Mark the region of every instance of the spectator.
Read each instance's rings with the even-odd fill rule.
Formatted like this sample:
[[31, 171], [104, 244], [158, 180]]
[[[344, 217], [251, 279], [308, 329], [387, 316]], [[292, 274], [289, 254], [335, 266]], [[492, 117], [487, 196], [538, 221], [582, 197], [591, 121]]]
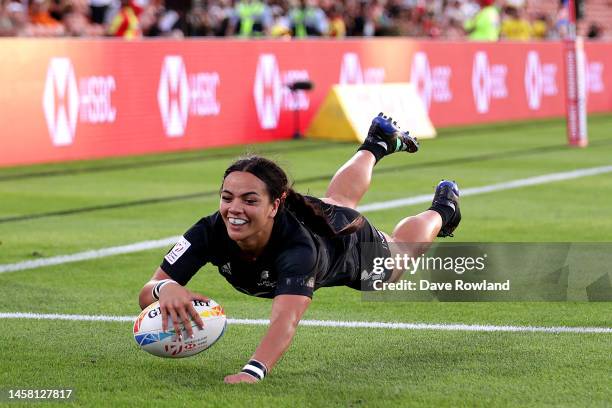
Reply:
[[212, 35], [222, 37], [234, 34], [231, 31], [237, 20], [235, 13], [235, 10], [232, 6], [231, 0], [220, 0], [209, 5], [207, 12], [209, 26], [212, 31]]
[[50, 0], [33, 0], [30, 5], [29, 18], [33, 35], [38, 36], [60, 36], [64, 34], [64, 26], [57, 20], [52, 17], [50, 13], [50, 8], [51, 4]]
[[270, 10], [266, 4], [259, 0], [241, 0], [236, 3], [235, 10], [235, 24], [236, 28], [231, 31], [237, 32], [241, 37], [261, 37], [269, 34], [269, 30], [272, 22], [272, 18]]
[[291, 23], [287, 11], [285, 4], [271, 5], [272, 21], [272, 26], [270, 32], [270, 36], [278, 38], [291, 38]]
[[364, 36], [364, 30], [367, 17], [366, 16], [366, 3], [361, 1], [353, 0], [347, 0], [346, 7], [346, 13], [348, 17], [347, 26], [347, 36]]
[[466, 18], [464, 11], [461, 6], [461, 1], [457, 0], [451, 0], [444, 11], [444, 18], [447, 24], [454, 20], [456, 22], [462, 25]]
[[127, 39], [141, 38], [142, 34], [139, 23], [139, 16], [142, 10], [131, 0], [121, 0], [121, 7], [119, 11], [112, 21], [108, 29], [108, 34], [111, 36], [121, 37]]
[[345, 22], [343, 18], [343, 8], [341, 4], [337, 2], [332, 8], [330, 12], [329, 31], [328, 35], [334, 38], [338, 38], [345, 37], [347, 31]]
[[465, 20], [470, 19], [471, 19], [480, 11], [481, 7], [479, 4], [478, 0], [462, 0], [461, 9], [462, 12], [465, 17], [464, 22], [465, 24]]
[[453, 41], [460, 40], [464, 38], [464, 34], [463, 25], [460, 21], [453, 19], [448, 20], [448, 21], [444, 31], [443, 32], [443, 37], [448, 40]]
[[469, 36], [469, 40], [480, 41], [496, 41], [499, 39], [500, 27], [500, 17], [499, 12], [494, 5], [494, 0], [480, 0], [481, 9], [473, 18], [465, 22], [464, 27]]
[[442, 23], [435, 13], [431, 10], [426, 12], [423, 18], [422, 23], [422, 31], [427, 37], [436, 38], [440, 37], [442, 31], [440, 27]]
[[104, 33], [104, 27], [100, 24], [92, 24], [89, 17], [90, 7], [88, 3], [84, 0], [71, 0], [71, 2], [65, 5], [63, 12], [63, 17], [62, 22], [65, 28], [65, 35], [77, 37], [89, 37], [102, 36]]
[[532, 37], [535, 39], [542, 40], [547, 39], [550, 35], [550, 22], [548, 18], [545, 14], [539, 14], [531, 24], [532, 28]]
[[393, 21], [390, 17], [388, 12], [384, 5], [384, 1], [375, 1], [370, 4], [371, 19], [374, 23], [374, 36], [393, 36], [398, 35], [397, 28], [394, 26]]
[[28, 16], [25, 8], [22, 3], [15, 1], [5, 0], [0, 2], [0, 36], [27, 36], [31, 34], [28, 28]]
[[501, 37], [510, 40], [514, 40], [527, 41], [531, 39], [531, 35], [532, 29], [530, 23], [522, 16], [523, 12], [514, 6], [507, 6], [504, 11], [505, 13], [501, 28]]
[[557, 14], [556, 19], [554, 36], [557, 38], [564, 39], [569, 35], [569, 28], [570, 24], [569, 17], [569, 11], [565, 4], [565, 0], [560, 0]]
[[323, 10], [318, 5], [318, 0], [299, 0], [299, 5], [291, 11], [290, 15], [291, 29], [293, 36], [297, 38], [304, 38], [308, 36], [322, 36], [328, 32], [328, 23], [327, 18]]
[[103, 25], [107, 23], [108, 19], [108, 15], [112, 0], [89, 0], [90, 15], [91, 23], [96, 24]]
[[[557, 17], [542, 15], [528, 21], [523, 16], [528, 0], [496, 0], [505, 5], [504, 18], [501, 25], [499, 11], [494, 7], [495, 0], [343, 0], [339, 2], [332, 0], [0, 0], [0, 35], [59, 36], [97, 36], [101, 33], [128, 38], [155, 36], [187, 37], [192, 36], [231, 36], [254, 37], [269, 36], [277, 38], [286, 37], [328, 36], [336, 38], [347, 36], [403, 36], [453, 39], [468, 38], [481, 41], [494, 41], [501, 36], [507, 39], [539, 39], [564, 37], [568, 31], [567, 7], [563, 7], [564, 0], [559, 0], [560, 6]], [[599, 38], [603, 32], [603, 26], [591, 26], [590, 38]], [[27, 1], [31, 2], [31, 25], [28, 16], [23, 17], [20, 13]]]
[[602, 30], [601, 26], [596, 23], [591, 23], [588, 29], [587, 34], [587, 38], [594, 40], [596, 39], [600, 39], [602, 36]]
[[138, 17], [139, 17], [139, 26], [143, 36], [149, 37], [154, 36], [160, 35], [160, 31], [158, 25], [160, 16], [162, 15], [163, 9], [160, 5], [151, 4], [142, 9], [142, 10]]

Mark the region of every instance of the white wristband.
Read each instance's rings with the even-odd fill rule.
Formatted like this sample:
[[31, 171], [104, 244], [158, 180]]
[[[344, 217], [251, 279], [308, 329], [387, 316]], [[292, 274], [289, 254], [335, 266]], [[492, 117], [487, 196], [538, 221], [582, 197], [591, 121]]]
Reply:
[[159, 300], [159, 294], [162, 287], [167, 284], [170, 283], [178, 284], [179, 283], [171, 279], [164, 279], [160, 281], [153, 287], [152, 291], [152, 295], [154, 299]]
[[254, 359], [252, 359], [243, 367], [242, 372], [250, 375], [255, 378], [259, 381], [263, 380], [267, 373], [267, 367], [262, 363]]

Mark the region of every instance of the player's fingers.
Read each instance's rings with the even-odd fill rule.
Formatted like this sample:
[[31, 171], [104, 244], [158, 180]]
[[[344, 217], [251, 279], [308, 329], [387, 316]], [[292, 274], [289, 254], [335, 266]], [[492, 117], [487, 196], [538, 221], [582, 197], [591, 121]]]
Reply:
[[191, 326], [191, 321], [189, 315], [186, 310], [187, 308], [187, 311], [189, 307], [187, 304], [186, 306], [178, 309], [178, 313], [181, 320], [189, 338], [193, 338], [193, 330]]
[[181, 331], [179, 323], [179, 320], [175, 309], [172, 305], [172, 307], [168, 307], [168, 309], [176, 335], [179, 341], [180, 339], [181, 341]]
[[168, 327], [167, 321], [168, 323], [168, 314], [167, 310], [165, 306], [160, 305], [160, 309], [162, 321], [162, 331], [165, 332], [166, 332], [168, 328], [167, 325]]
[[203, 295], [198, 293], [193, 293], [192, 291], [192, 299], [207, 302], [211, 299]]
[[202, 320], [201, 317], [191, 303], [188, 308], [188, 310], [193, 319], [201, 330], [202, 329], [204, 325]]

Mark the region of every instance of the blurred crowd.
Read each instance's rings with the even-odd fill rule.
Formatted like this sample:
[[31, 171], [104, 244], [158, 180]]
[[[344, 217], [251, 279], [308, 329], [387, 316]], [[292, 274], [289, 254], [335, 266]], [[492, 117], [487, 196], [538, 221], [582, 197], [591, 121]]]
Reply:
[[[435, 38], [454, 40], [466, 38], [494, 41], [499, 39], [520, 40], [562, 38], [567, 31], [568, 21], [560, 2], [556, 14], [530, 14], [524, 0], [344, 0], [340, 1], [324, 0], [0, 0], [0, 36], [90, 37], [111, 36], [127, 38], [156, 37], [232, 36], [245, 38], [262, 37], [274, 38], [403, 36]], [[592, 38], [602, 37], [603, 31], [601, 27], [592, 24], [587, 35]]]

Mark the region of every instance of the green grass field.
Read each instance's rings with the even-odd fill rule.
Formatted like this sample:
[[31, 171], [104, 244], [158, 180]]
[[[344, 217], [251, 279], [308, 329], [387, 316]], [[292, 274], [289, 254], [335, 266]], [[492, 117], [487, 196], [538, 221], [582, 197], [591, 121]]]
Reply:
[[[79, 406], [340, 406], [349, 407], [382, 406], [612, 406], [612, 333], [578, 333], [488, 332], [300, 327], [292, 346], [269, 377], [257, 385], [226, 386], [222, 378], [239, 370], [254, 350], [266, 328], [261, 326], [229, 325], [226, 334], [213, 348], [189, 359], [168, 360], [150, 356], [135, 345], [129, 322], [0, 319], [2, 327], [0, 354], [0, 389], [74, 387], [76, 399], [65, 404]], [[218, 190], [224, 169], [245, 147], [0, 169], [0, 266], [10, 264], [178, 235], [218, 206]], [[524, 178], [612, 164], [612, 115], [597, 115], [589, 118], [589, 149], [566, 148], [564, 122], [554, 120], [441, 130], [438, 139], [424, 141], [418, 155], [395, 155], [384, 159], [375, 170], [372, 187], [364, 199], [363, 204], [431, 193], [440, 178], [455, 178], [464, 189]], [[610, 173], [466, 197], [462, 201], [463, 222], [454, 237], [457, 242], [612, 242], [612, 178]], [[167, 247], [139, 252], [0, 274], [0, 312], [16, 312], [124, 316], [138, 315], [137, 293], [161, 261]], [[612, 327], [611, 303], [502, 303], [364, 302], [359, 292], [346, 288], [325, 288], [318, 291], [304, 319], [355, 321], [535, 326]], [[249, 147], [279, 161], [295, 179], [297, 191], [322, 196], [332, 174], [355, 151], [356, 145], [301, 140]], [[190, 288], [210, 296], [224, 306], [229, 318], [268, 318], [270, 301], [249, 297], [232, 289], [212, 267], [206, 267], [190, 282]], [[427, 208], [427, 204], [366, 213], [367, 217], [381, 230], [390, 231], [399, 219]]]

